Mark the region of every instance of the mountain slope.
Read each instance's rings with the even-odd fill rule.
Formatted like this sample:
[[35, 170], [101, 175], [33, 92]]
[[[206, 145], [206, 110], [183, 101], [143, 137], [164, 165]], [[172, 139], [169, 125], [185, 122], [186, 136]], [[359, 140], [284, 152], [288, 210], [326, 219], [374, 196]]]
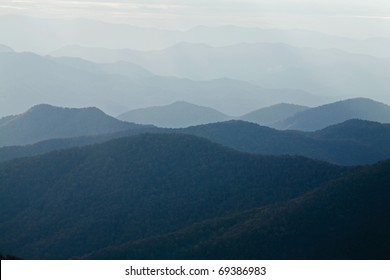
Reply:
[[359, 119], [379, 122], [384, 123], [390, 123], [390, 106], [367, 98], [355, 98], [324, 105], [306, 110], [295, 115], [274, 125], [276, 128], [283, 129], [291, 129], [309, 131], [319, 130], [331, 125], [340, 123], [350, 119]]
[[278, 104], [268, 107], [259, 109], [248, 113], [240, 117], [240, 119], [245, 121], [254, 122], [261, 125], [272, 126], [272, 124], [285, 119], [292, 116], [297, 113], [309, 109], [309, 107], [298, 105], [282, 103]]
[[197, 137], [182, 135], [156, 135], [149, 134], [116, 140], [103, 144], [57, 152], [37, 157], [0, 163], [0, 247], [5, 251], [25, 259], [36, 258], [62, 259], [83, 255], [108, 246], [174, 231], [197, 222], [293, 198], [325, 181], [339, 177], [350, 169], [297, 157], [277, 157], [256, 156], [237, 152]]
[[172, 234], [141, 240], [107, 248], [85, 256], [88, 259], [306, 259], [373, 259], [390, 259], [390, 223], [388, 219], [388, 214], [390, 210], [390, 189], [388, 185], [390, 178], [390, 162], [386, 161], [375, 166], [361, 169], [350, 175], [327, 184], [298, 198], [283, 204], [249, 211], [197, 224]]
[[33, 107], [23, 114], [7, 117], [0, 120], [0, 146], [21, 145], [35, 143], [44, 140], [56, 138], [66, 138], [115, 132], [128, 129], [141, 127], [141, 126], [121, 121], [118, 120], [105, 114], [97, 108], [90, 108], [78, 109], [62, 108], [41, 104]]
[[127, 112], [117, 117], [120, 119], [126, 121], [142, 124], [151, 124], [160, 127], [176, 128], [209, 123], [218, 122], [227, 120], [229, 117], [218, 111], [211, 108], [199, 106], [185, 102], [176, 102], [169, 105], [135, 110]]

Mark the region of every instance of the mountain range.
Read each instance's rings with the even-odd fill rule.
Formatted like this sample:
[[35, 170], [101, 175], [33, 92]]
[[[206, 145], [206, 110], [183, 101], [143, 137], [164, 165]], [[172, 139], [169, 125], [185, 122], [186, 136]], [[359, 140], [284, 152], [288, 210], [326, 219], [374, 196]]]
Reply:
[[[123, 4], [124, 10], [118, 10], [119, 3], [67, 3], [54, 9], [20, 1], [2, 7], [21, 14], [56, 13], [59, 17], [42, 19], [25, 16], [0, 15], [0, 259], [55, 260], [183, 259], [240, 260], [390, 260], [390, 105], [390, 37], [356, 39], [297, 29], [283, 30], [232, 26], [196, 26], [187, 30], [169, 30], [110, 23], [87, 19], [60, 19], [72, 9], [75, 13], [66, 17], [82, 16], [86, 11], [90, 17], [109, 9], [106, 19], [125, 20], [122, 15], [141, 17], [132, 22], [145, 22], [145, 11], [161, 15], [146, 24], [173, 22], [176, 10], [190, 16], [174, 28], [179, 28], [197, 18], [189, 14], [194, 7], [212, 7], [191, 3], [176, 5]], [[390, 34], [379, 22], [383, 17], [350, 19], [364, 29], [356, 28], [355, 36], [367, 34], [369, 18], [372, 34]], [[213, 21], [229, 22], [230, 3]], [[338, 34], [354, 27], [333, 22], [328, 26], [339, 26]], [[300, 24], [314, 20], [305, 15]], [[325, 26], [309, 27], [326, 30]]]
[[[247, 122], [237, 120], [221, 122], [176, 129], [166, 129], [149, 126], [137, 125], [120, 121], [106, 115], [96, 109], [70, 109], [58, 108], [46, 105], [41, 105], [34, 107], [20, 116], [12, 116], [0, 119], [0, 126], [2, 145], [11, 146], [0, 148], [0, 161], [4, 161], [17, 158], [42, 154], [52, 151], [89, 145], [138, 134], [146, 133], [187, 134], [198, 136], [240, 151], [266, 155], [299, 155], [344, 165], [370, 164], [390, 158], [390, 125], [360, 120], [351, 120], [313, 132], [292, 131], [288, 130], [283, 131]], [[176, 124], [182, 124], [186, 120], [185, 116], [170, 114], [170, 121], [175, 120]], [[192, 109], [185, 108], [184, 112], [189, 112], [193, 109], [200, 109], [188, 104], [184, 104]], [[156, 115], [155, 120], [166, 121], [162, 115]], [[23, 143], [37, 143], [32, 145], [22, 146], [14, 146]], [[197, 115], [205, 117], [203, 107]], [[181, 106], [183, 103], [178, 103], [174, 106]]]

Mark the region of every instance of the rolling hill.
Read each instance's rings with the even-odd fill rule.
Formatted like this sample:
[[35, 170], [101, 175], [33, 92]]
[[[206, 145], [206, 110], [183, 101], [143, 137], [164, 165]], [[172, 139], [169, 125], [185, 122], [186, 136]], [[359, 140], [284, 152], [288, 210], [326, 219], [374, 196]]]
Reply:
[[84, 255], [112, 245], [176, 231], [197, 222], [288, 200], [298, 196], [329, 180], [337, 178], [351, 170], [299, 157], [282, 157], [258, 156], [237, 152], [197, 137], [185, 135], [160, 135], [146, 134], [86, 147], [54, 152], [41, 156], [0, 163], [0, 248], [9, 254], [25, 259], [65, 259]]
[[177, 128], [224, 121], [228, 120], [230, 117], [214, 109], [196, 105], [186, 102], [176, 102], [169, 105], [133, 110], [120, 115], [118, 118], [119, 119], [140, 124], [151, 124], [160, 127]]
[[33, 107], [24, 113], [19, 115], [6, 117], [0, 120], [0, 146], [26, 145], [49, 139], [60, 138], [68, 138], [80, 136], [95, 135], [106, 133], [110, 133], [142, 127], [142, 126], [121, 121], [107, 115], [98, 109], [94, 108], [72, 109], [55, 107], [50, 105], [42, 104]]
[[340, 123], [350, 119], [359, 119], [384, 123], [390, 123], [390, 106], [367, 98], [355, 98], [324, 105], [306, 110], [298, 113], [285, 120], [275, 124], [274, 127], [281, 129], [285, 129], [309, 131], [313, 131], [322, 129], [326, 127]]

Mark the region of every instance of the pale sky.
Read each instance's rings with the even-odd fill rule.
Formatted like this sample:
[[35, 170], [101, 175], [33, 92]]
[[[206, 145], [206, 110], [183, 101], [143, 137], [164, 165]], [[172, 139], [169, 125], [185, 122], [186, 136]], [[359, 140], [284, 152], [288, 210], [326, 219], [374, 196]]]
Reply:
[[365, 1], [359, 0], [189, 0], [185, 1], [173, 0], [146, 0], [142, 1], [104, 0], [0, 0], [0, 14], [17, 14], [48, 18], [82, 18], [100, 20], [108, 22], [123, 23], [134, 25], [170, 29], [186, 29], [200, 25], [218, 26], [228, 24], [232, 25], [271, 28], [296, 28], [313, 30], [334, 34], [362, 38], [380, 36], [390, 37], [390, 0], [369, 0]]

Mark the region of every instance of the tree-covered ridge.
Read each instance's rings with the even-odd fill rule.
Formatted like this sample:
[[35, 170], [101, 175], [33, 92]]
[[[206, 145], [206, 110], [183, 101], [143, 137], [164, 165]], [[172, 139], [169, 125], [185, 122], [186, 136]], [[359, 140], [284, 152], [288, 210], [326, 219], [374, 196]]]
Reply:
[[146, 134], [86, 147], [54, 152], [40, 156], [0, 163], [0, 229], [2, 233], [0, 248], [22, 258], [59, 259], [81, 256], [104, 247], [171, 232], [201, 221], [288, 200], [316, 187], [322, 183], [345, 174], [349, 169], [299, 157], [283, 157], [259, 156], [237, 152], [194, 136], [174, 134], [166, 135]]

